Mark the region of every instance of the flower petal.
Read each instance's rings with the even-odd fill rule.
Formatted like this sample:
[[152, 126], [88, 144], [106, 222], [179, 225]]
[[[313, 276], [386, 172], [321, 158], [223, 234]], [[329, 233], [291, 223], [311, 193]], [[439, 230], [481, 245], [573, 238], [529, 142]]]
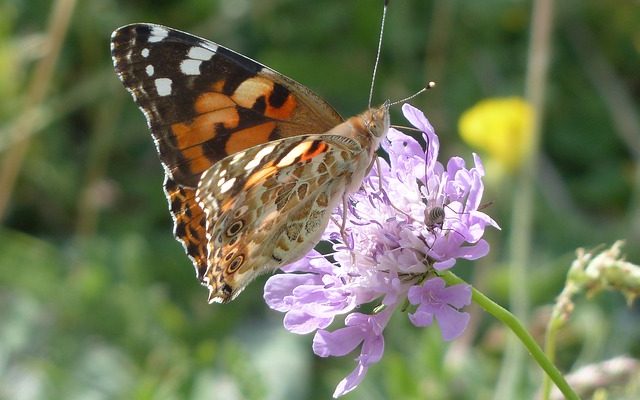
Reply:
[[347, 377], [340, 381], [335, 390], [333, 394], [333, 398], [337, 398], [342, 396], [350, 392], [358, 386], [362, 381], [366, 375], [368, 367], [359, 363], [358, 363], [356, 367]]
[[413, 325], [417, 327], [425, 327], [431, 325], [433, 321], [433, 314], [427, 312], [418, 308], [413, 314], [409, 312], [408, 316]]
[[361, 354], [358, 360], [365, 365], [370, 365], [379, 362], [383, 355], [384, 351], [384, 338], [382, 334], [367, 338], [364, 342], [361, 350]]
[[292, 310], [287, 312], [284, 318], [283, 322], [285, 329], [293, 333], [300, 334], [307, 334], [317, 330], [325, 328], [330, 325], [333, 320], [333, 317], [322, 318], [313, 316], [303, 311]]
[[434, 129], [428, 120], [425, 116], [423, 112], [409, 104], [405, 103], [402, 107], [402, 112], [405, 117], [413, 126], [426, 133], [434, 133]]
[[472, 293], [471, 286], [466, 284], [456, 284], [458, 285], [449, 286], [445, 288], [439, 292], [439, 299], [443, 302], [452, 306], [456, 308], [461, 308], [471, 303], [471, 297]]
[[276, 311], [285, 312], [290, 310], [292, 303], [291, 295], [296, 288], [302, 285], [315, 284], [321, 284], [320, 277], [314, 274], [278, 274], [270, 277], [265, 284], [263, 297], [268, 306]]
[[458, 337], [462, 334], [468, 323], [470, 318], [469, 314], [465, 312], [461, 312], [450, 307], [443, 307], [442, 311], [435, 315], [437, 321], [440, 328], [443, 340], [450, 341]]
[[354, 350], [364, 339], [363, 332], [361, 328], [357, 327], [345, 327], [332, 332], [324, 330], [318, 330], [315, 335], [313, 341], [313, 350], [315, 354], [321, 357], [336, 356], [343, 356]]

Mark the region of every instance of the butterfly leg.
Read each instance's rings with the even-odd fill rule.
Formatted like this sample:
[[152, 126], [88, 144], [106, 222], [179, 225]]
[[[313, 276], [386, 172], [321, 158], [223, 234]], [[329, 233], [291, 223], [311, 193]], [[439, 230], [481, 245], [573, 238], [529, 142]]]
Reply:
[[349, 240], [346, 230], [347, 214], [349, 199], [347, 192], [342, 196], [342, 221], [340, 230], [342, 238], [345, 244], [349, 250], [351, 254], [351, 262], [354, 266], [356, 262], [355, 254], [353, 248], [354, 243]]
[[375, 161], [378, 175], [378, 181], [379, 191], [382, 192], [382, 179], [381, 164], [379, 160], [379, 157], [375, 157]]
[[351, 248], [351, 243], [349, 243], [348, 238], [346, 234], [347, 210], [348, 204], [349, 199], [347, 194], [344, 194], [342, 198], [342, 221], [340, 227], [340, 231], [342, 238], [344, 242], [347, 246], [349, 248]]
[[349, 248], [352, 246], [348, 238], [346, 230], [347, 213], [348, 195], [345, 194], [342, 199], [342, 212], [341, 221], [337, 221], [339, 220], [333, 216], [330, 217], [331, 221], [338, 227], [340, 228], [340, 233], [343, 243]]

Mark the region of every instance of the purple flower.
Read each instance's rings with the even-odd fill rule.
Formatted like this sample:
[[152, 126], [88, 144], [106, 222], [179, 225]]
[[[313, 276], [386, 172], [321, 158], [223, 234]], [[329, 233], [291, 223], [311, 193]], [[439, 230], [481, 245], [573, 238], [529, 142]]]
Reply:
[[414, 325], [419, 327], [430, 326], [435, 316], [441, 329], [443, 339], [449, 341], [454, 339], [461, 335], [470, 318], [469, 314], [457, 310], [470, 303], [471, 295], [471, 288], [467, 285], [457, 285], [449, 287], [445, 287], [445, 282], [440, 278], [434, 278], [427, 281], [421, 286], [412, 286], [408, 292], [408, 298], [410, 303], [418, 306], [414, 314], [409, 314], [409, 318]]
[[384, 329], [390, 318], [392, 309], [388, 309], [374, 315], [370, 315], [359, 313], [353, 313], [347, 316], [345, 320], [346, 327], [330, 332], [323, 330], [318, 330], [315, 335], [313, 343], [313, 349], [316, 354], [322, 357], [335, 356], [344, 356], [352, 351], [361, 344], [361, 353], [357, 359], [357, 365], [353, 372], [339, 383], [333, 395], [336, 398], [345, 394], [356, 388], [364, 378], [370, 364], [376, 363], [381, 359], [384, 349], [384, 339], [382, 335]]
[[284, 324], [285, 328], [293, 333], [304, 334], [327, 327], [333, 320], [336, 315], [344, 314], [352, 310], [357, 305], [340, 278], [341, 269], [331, 264], [319, 253], [313, 250], [302, 259], [284, 268], [285, 272], [291, 271], [303, 272], [305, 273], [286, 273], [273, 276], [266, 282], [264, 296], [265, 300], [272, 309], [285, 313]]
[[[471, 291], [468, 285], [445, 287], [445, 283], [437, 274], [454, 266], [458, 259], [475, 260], [487, 254], [490, 246], [482, 237], [487, 226], [499, 227], [489, 216], [478, 210], [482, 199], [484, 170], [478, 156], [473, 155], [473, 166], [468, 170], [462, 157], [453, 157], [444, 165], [437, 161], [439, 141], [431, 125], [420, 111], [405, 104], [402, 111], [409, 122], [421, 131], [426, 145], [426, 150], [413, 138], [391, 128], [381, 146], [389, 154], [389, 163], [380, 157], [359, 192], [352, 194], [346, 212], [339, 208], [326, 230], [322, 238], [333, 245], [332, 261], [314, 250], [303, 259], [284, 268], [285, 273], [270, 277], [265, 287], [265, 300], [271, 308], [285, 313], [284, 325], [287, 330], [298, 334], [315, 332], [313, 350], [319, 357], [344, 356], [360, 346], [360, 354], [356, 359], [357, 365], [353, 372], [338, 384], [333, 397], [339, 397], [354, 389], [363, 379], [370, 366], [381, 359], [384, 348], [383, 332], [393, 312], [409, 302], [413, 307], [407, 316], [416, 327], [430, 326], [435, 318], [445, 341], [460, 336], [468, 323], [469, 315], [459, 310], [470, 303]], [[339, 315], [345, 315], [344, 327], [331, 331], [325, 330]], [[359, 306], [371, 302], [377, 305], [371, 315], [353, 311]], [[346, 217], [345, 232], [341, 232], [342, 218]]]

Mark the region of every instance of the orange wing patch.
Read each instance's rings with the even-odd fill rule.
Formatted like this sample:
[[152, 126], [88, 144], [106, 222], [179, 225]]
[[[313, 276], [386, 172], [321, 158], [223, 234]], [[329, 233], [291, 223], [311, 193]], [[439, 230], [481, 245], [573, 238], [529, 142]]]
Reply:
[[235, 108], [228, 108], [211, 110], [201, 114], [190, 123], [175, 123], [171, 127], [178, 149], [182, 150], [205, 142], [214, 139], [216, 135], [216, 124], [223, 124], [228, 128], [233, 128], [237, 126], [239, 122], [239, 116], [237, 110]]
[[300, 161], [305, 162], [312, 159], [317, 156], [327, 151], [328, 145], [324, 142], [314, 141], [312, 146], [300, 156]]
[[262, 76], [255, 76], [244, 81], [237, 87], [232, 96], [232, 98], [239, 106], [250, 109], [256, 109], [262, 111], [265, 116], [271, 118], [279, 120], [287, 120], [291, 118], [297, 106], [297, 102], [294, 96], [283, 86], [276, 83], [272, 80]]
[[[236, 106], [233, 100], [226, 95], [222, 94], [222, 89], [217, 83], [212, 86], [213, 92], [206, 92], [199, 96], [194, 106], [196, 113], [204, 113], [223, 109]], [[219, 82], [224, 86], [224, 80]]]
[[231, 135], [228, 139], [225, 145], [225, 152], [228, 154], [233, 154], [248, 148], [259, 144], [268, 142], [272, 133], [276, 126], [276, 122], [267, 122], [262, 124], [234, 132]]

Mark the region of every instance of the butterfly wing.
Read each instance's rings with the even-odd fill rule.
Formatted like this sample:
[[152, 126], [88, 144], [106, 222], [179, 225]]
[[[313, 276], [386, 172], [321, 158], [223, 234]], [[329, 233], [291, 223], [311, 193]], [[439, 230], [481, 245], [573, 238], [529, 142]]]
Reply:
[[171, 28], [150, 24], [133, 24], [118, 29], [112, 34], [111, 49], [115, 70], [126, 88], [131, 94], [146, 118], [166, 173], [165, 189], [174, 221], [174, 233], [193, 262], [199, 278], [203, 277], [207, 267], [205, 215], [195, 199], [195, 192], [203, 172], [225, 157], [261, 143], [297, 135], [323, 133], [343, 121], [330, 105], [304, 86], [259, 63], [212, 42]]
[[332, 210], [342, 198], [351, 178], [363, 167], [358, 158], [367, 156], [358, 142], [345, 136], [326, 134], [288, 138], [254, 147], [223, 160], [204, 173], [196, 194], [198, 202], [207, 215], [208, 255], [208, 268], [202, 281], [210, 288], [209, 302], [226, 302], [232, 300], [258, 274], [274, 270], [301, 258], [317, 243], [328, 222]]

